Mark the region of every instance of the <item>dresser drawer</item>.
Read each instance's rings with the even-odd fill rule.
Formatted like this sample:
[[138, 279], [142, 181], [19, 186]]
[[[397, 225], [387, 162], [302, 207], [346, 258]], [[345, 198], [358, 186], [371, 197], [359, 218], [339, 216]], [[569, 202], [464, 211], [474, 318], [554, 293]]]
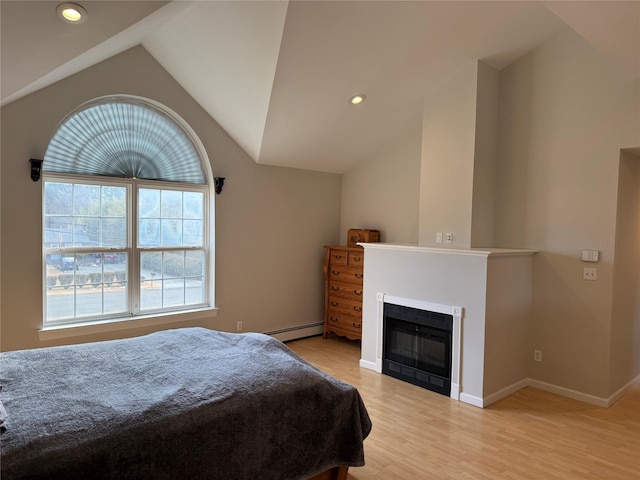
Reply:
[[349, 252], [347, 250], [331, 249], [329, 256], [329, 264], [332, 266], [346, 266], [348, 263]]
[[348, 254], [348, 266], [362, 268], [362, 267], [364, 263], [364, 251], [360, 252], [349, 251]]
[[356, 317], [340, 312], [332, 310], [329, 310], [327, 321], [327, 327], [330, 331], [333, 328], [350, 331], [361, 335], [361, 318]]
[[346, 298], [335, 296], [330, 294], [329, 299], [329, 309], [333, 311], [337, 311], [355, 316], [361, 317], [362, 313], [362, 302], [358, 300], [350, 300]]
[[350, 283], [351, 284], [362, 285], [363, 281], [363, 277], [362, 268], [355, 268], [340, 266], [332, 266], [330, 265], [328, 273], [329, 279], [329, 283], [336, 282]]
[[349, 284], [342, 283], [335, 281], [330, 283], [329, 288], [329, 296], [341, 296], [345, 298], [350, 299], [356, 300], [361, 303], [362, 301], [363, 290], [361, 285]]

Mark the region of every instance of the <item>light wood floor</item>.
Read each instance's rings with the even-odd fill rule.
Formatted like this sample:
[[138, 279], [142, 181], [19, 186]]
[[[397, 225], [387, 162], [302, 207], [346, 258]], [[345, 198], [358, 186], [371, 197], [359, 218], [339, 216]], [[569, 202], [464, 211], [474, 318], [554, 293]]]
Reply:
[[319, 336], [290, 342], [288, 346], [308, 361], [333, 376], [357, 387], [365, 403], [373, 424], [372, 432], [365, 441], [365, 467], [349, 469], [349, 480], [444, 479], [555, 479], [640, 480], [640, 384], [636, 384], [608, 410], [531, 388], [526, 388], [484, 409], [475, 407], [363, 368], [359, 368], [360, 344], [333, 336], [325, 340]]

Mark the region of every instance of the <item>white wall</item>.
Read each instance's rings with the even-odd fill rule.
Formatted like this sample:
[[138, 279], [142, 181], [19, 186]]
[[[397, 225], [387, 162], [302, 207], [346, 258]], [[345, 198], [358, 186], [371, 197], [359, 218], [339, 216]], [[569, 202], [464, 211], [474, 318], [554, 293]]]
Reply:
[[[534, 257], [533, 310], [529, 351], [535, 348], [543, 351], [543, 363], [530, 362], [530, 376], [534, 379], [605, 398], [611, 393], [609, 381], [610, 342], [613, 326], [611, 320], [619, 154], [620, 148], [639, 144], [637, 134], [640, 115], [636, 82], [620, 70], [570, 29], [566, 29], [502, 71], [500, 77], [500, 96], [495, 246], [529, 248], [541, 251]], [[581, 249], [596, 249], [600, 251], [597, 282], [582, 281], [583, 263], [580, 259]]]
[[[241, 320], [247, 331], [268, 331], [323, 321], [324, 303], [322, 268], [324, 245], [338, 242], [340, 219], [340, 176], [293, 169], [256, 165], [163, 69], [142, 47], [136, 47], [40, 91], [2, 107], [1, 144], [1, 232], [2, 236], [1, 307], [2, 350], [30, 348], [51, 345], [53, 341], [40, 342], [36, 331], [42, 325], [41, 184], [29, 179], [29, 158], [42, 158], [50, 138], [60, 120], [84, 101], [107, 94], [129, 94], [143, 96], [163, 103], [187, 121], [202, 141], [210, 159], [214, 175], [227, 177], [222, 195], [216, 195], [216, 302], [220, 309], [217, 317], [206, 316], [190, 322], [166, 325], [162, 328], [197, 325], [234, 332], [236, 323]], [[154, 328], [141, 328], [113, 333], [63, 339], [58, 344], [108, 339], [147, 333]]]
[[464, 69], [425, 101], [424, 109], [419, 221], [419, 245], [424, 246], [436, 246], [436, 232], [451, 232], [454, 236], [453, 247], [468, 248], [471, 243], [471, 231], [473, 176], [476, 129], [476, 111], [478, 62], [470, 62]]
[[[425, 101], [423, 115], [423, 133], [420, 201], [419, 244], [425, 246], [439, 246], [463, 248], [476, 247], [490, 247], [494, 245], [495, 192], [498, 125], [499, 72], [480, 61], [472, 61]], [[453, 244], [436, 245], [436, 232], [453, 233]]]
[[499, 84], [499, 72], [483, 63], [478, 61], [475, 145], [473, 171], [472, 210], [470, 241], [470, 247], [490, 247], [494, 245], [496, 168], [498, 132]]
[[618, 202], [615, 256], [614, 260], [613, 301], [611, 325], [611, 336], [610, 391], [614, 392], [625, 385], [630, 379], [640, 375], [640, 156], [622, 152], [620, 158]]
[[341, 222], [340, 235], [342, 244], [346, 244], [347, 231], [351, 228], [380, 229], [382, 241], [396, 243], [418, 243], [418, 215], [422, 128], [420, 122], [416, 122], [395, 138], [382, 145], [376, 154], [362, 162], [342, 176]]
[[485, 347], [484, 356], [485, 362], [483, 391], [485, 398], [528, 378], [528, 360], [530, 356], [528, 345], [529, 326], [531, 309], [532, 277], [533, 258], [530, 254], [521, 256], [489, 256], [487, 268], [487, 299], [485, 333]]

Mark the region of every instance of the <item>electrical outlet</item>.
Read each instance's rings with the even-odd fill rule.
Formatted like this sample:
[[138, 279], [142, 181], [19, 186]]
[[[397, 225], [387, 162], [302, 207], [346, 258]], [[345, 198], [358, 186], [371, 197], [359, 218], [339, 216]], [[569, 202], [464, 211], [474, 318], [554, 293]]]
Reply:
[[594, 281], [598, 280], [597, 279], [597, 269], [595, 268], [584, 268], [583, 271], [583, 280]]
[[543, 361], [542, 360], [542, 352], [539, 350], [534, 350], [534, 361], [539, 362]]
[[450, 244], [452, 244], [453, 240], [453, 233], [446, 233], [445, 236], [445, 243]]
[[238, 321], [237, 324], [237, 331], [241, 331], [243, 330], [243, 326], [242, 321]]

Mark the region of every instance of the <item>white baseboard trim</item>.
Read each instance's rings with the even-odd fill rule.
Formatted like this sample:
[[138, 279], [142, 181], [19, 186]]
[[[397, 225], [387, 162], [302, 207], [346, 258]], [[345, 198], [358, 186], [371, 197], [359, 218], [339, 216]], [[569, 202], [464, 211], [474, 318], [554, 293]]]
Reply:
[[630, 387], [633, 383], [640, 382], [640, 375], [637, 376], [628, 382], [628, 383], [619, 389], [607, 398], [608, 407], [612, 406]]
[[266, 334], [274, 337], [283, 342], [299, 339], [311, 336], [320, 335], [323, 333], [323, 329], [324, 323], [320, 323], [303, 325], [269, 332], [263, 332]]
[[628, 389], [633, 384], [640, 381], [640, 375], [630, 381], [610, 396], [606, 398], [600, 397], [574, 390], [529, 378], [524, 379], [500, 390], [493, 394], [483, 398], [483, 406], [486, 407], [495, 402], [512, 394], [519, 390], [528, 386], [586, 403], [600, 407], [607, 408], [611, 407]]
[[375, 362], [371, 362], [363, 359], [360, 359], [359, 364], [360, 367], [368, 369], [375, 371], [377, 371]]
[[451, 385], [450, 394], [450, 398], [454, 399], [455, 400], [460, 400], [460, 385], [456, 383], [452, 383]]
[[607, 408], [611, 405], [608, 399], [600, 397], [563, 387], [532, 379], [529, 379], [529, 386], [552, 393], [597, 406]]
[[483, 408], [483, 399], [466, 393], [462, 392], [459, 397], [459, 401], [478, 407]]
[[530, 385], [530, 379], [526, 378], [506, 387], [490, 395], [483, 398], [483, 407], [486, 407], [497, 401], [502, 399]]
[[460, 393], [460, 401], [484, 408], [514, 393], [519, 390], [528, 386], [586, 403], [600, 407], [607, 408], [611, 407], [628, 389], [633, 384], [640, 381], [640, 374], [618, 390], [613, 394], [607, 398], [600, 397], [548, 383], [529, 378], [525, 378], [494, 393], [481, 399], [477, 397], [464, 393]]

